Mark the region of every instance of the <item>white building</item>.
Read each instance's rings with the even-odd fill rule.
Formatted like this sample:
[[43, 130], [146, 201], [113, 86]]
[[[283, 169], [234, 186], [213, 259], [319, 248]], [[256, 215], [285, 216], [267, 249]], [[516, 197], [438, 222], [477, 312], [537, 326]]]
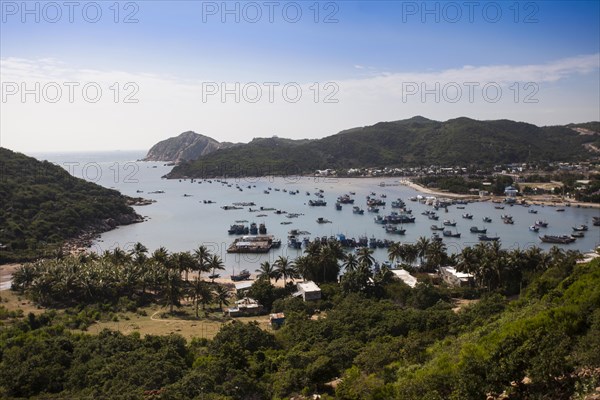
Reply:
[[414, 288], [415, 287], [417, 283], [417, 279], [413, 276], [407, 271], [403, 269], [394, 269], [390, 271], [394, 274], [394, 276], [397, 278], [401, 280], [406, 284], [412, 288]]
[[298, 291], [293, 296], [302, 296], [304, 301], [315, 300], [321, 299], [321, 289], [312, 281], [305, 282], [298, 282], [297, 287]]
[[440, 267], [439, 269], [440, 275], [443, 280], [450, 285], [455, 286], [471, 286], [474, 282], [474, 277], [472, 274], [459, 272], [453, 267], [446, 266], [448, 267]]

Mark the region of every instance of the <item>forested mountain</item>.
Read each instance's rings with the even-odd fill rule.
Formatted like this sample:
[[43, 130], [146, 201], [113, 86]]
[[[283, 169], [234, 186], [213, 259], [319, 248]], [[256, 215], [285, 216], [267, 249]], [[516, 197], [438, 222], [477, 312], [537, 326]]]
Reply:
[[106, 230], [122, 225], [142, 220], [127, 203], [127, 198], [115, 190], [111, 190], [72, 176], [59, 166], [46, 161], [41, 161], [0, 147], [0, 245], [0, 262], [34, 257], [61, 244], [64, 240], [74, 238], [86, 229]]
[[207, 155], [219, 149], [230, 147], [234, 144], [228, 143], [221, 143], [209, 137], [191, 131], [187, 131], [175, 137], [172, 137], [155, 144], [148, 152], [143, 161], [164, 161], [175, 162], [195, 160], [202, 156]]
[[597, 140], [596, 135], [581, 135], [566, 126], [539, 127], [531, 124], [507, 120], [479, 121], [463, 117], [442, 122], [430, 120], [422, 117], [414, 117], [406, 120], [379, 123], [371, 126], [350, 129], [322, 139], [297, 141], [273, 137], [256, 139], [247, 144], [216, 151], [195, 161], [182, 163], [173, 169], [167, 178], [253, 175], [310, 173], [318, 169], [335, 169], [355, 167], [453, 165], [464, 165], [468, 164], [489, 165], [504, 163], [546, 161], [571, 161], [583, 159], [591, 155], [583, 145]]

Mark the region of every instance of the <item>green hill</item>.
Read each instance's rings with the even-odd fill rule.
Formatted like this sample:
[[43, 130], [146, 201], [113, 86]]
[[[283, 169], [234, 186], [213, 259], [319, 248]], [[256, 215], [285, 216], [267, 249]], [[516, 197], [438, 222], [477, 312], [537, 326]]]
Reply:
[[108, 230], [116, 226], [140, 221], [141, 217], [127, 204], [127, 198], [116, 191], [71, 176], [63, 168], [46, 161], [42, 161], [0, 147], [0, 233], [0, 262], [33, 258], [62, 244], [65, 240], [75, 238], [83, 232], [89, 230], [98, 232]]
[[248, 144], [220, 150], [193, 161], [183, 163], [175, 167], [167, 178], [227, 176], [245, 176], [271, 174], [281, 174], [288, 175], [313, 172], [317, 169], [390, 166], [388, 167], [440, 165], [490, 165], [504, 163], [544, 161], [573, 161], [586, 158], [588, 152], [582, 145], [596, 141], [595, 135], [581, 135], [566, 126], [539, 127], [531, 124], [507, 120], [479, 121], [463, 117], [442, 122], [430, 120], [423, 117], [415, 117], [405, 120], [390, 122], [381, 122], [371, 126], [350, 129], [322, 139], [297, 141], [277, 138], [255, 139]]

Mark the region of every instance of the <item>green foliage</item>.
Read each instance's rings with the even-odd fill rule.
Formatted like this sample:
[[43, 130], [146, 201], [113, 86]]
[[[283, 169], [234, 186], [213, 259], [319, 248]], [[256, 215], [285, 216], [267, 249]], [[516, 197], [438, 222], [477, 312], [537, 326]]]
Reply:
[[[477, 302], [455, 312], [449, 302], [452, 290], [423, 283], [412, 289], [400, 282], [381, 283], [381, 293], [345, 290], [341, 284], [323, 283], [323, 300], [315, 305], [303, 303], [299, 298], [281, 297], [273, 302], [273, 310], [286, 312], [286, 322], [279, 330], [271, 332], [254, 323], [247, 324], [236, 321], [225, 324], [212, 340], [196, 339], [188, 342], [176, 335], [159, 337], [103, 331], [96, 336], [70, 333], [66, 328], [111, 316], [111, 304], [74, 307], [63, 313], [52, 311], [40, 315], [14, 316], [4, 321], [0, 335], [0, 398], [140, 398], [156, 396], [169, 399], [279, 399], [315, 393], [328, 393], [338, 399], [479, 399], [504, 392], [512, 399], [555, 399], [582, 398], [600, 382], [598, 349], [600, 333], [600, 259], [587, 264], [575, 264], [576, 254], [555, 249], [546, 253], [534, 251], [497, 253], [502, 261], [511, 259], [523, 269], [528, 283], [519, 300], [509, 302], [500, 290], [487, 293]], [[124, 256], [117, 252], [78, 265], [65, 258], [66, 271], [54, 260], [63, 289], [78, 297], [78, 281], [64, 278], [65, 271], [86, 272], [87, 265], [115, 266], [109, 259], [120, 260]], [[129, 295], [118, 297], [120, 292], [141, 296], [143, 281], [129, 280], [134, 286], [108, 287], [107, 294], [115, 291], [118, 307], [131, 307]], [[168, 261], [178, 259], [160, 251], [140, 265], [156, 264], [181, 274], [180, 269]], [[266, 279], [260, 279], [254, 286], [272, 295], [274, 289]], [[160, 294], [165, 282], [147, 280], [148, 289]], [[27, 292], [36, 281], [35, 272], [33, 281], [20, 278], [18, 286]], [[326, 304], [326, 311], [316, 314], [315, 308]], [[498, 251], [482, 245], [481, 251]], [[48, 299], [57, 296], [51, 290]]]
[[10, 261], [32, 259], [48, 253], [62, 244], [64, 240], [74, 238], [86, 229], [105, 224], [107, 220], [113, 219], [115, 224], [122, 219], [131, 222], [137, 216], [132, 208], [127, 205], [127, 198], [116, 191], [73, 177], [62, 168], [47, 161], [41, 162], [33, 158], [0, 147], [0, 225], [0, 244], [7, 247], [0, 251], [0, 263]]

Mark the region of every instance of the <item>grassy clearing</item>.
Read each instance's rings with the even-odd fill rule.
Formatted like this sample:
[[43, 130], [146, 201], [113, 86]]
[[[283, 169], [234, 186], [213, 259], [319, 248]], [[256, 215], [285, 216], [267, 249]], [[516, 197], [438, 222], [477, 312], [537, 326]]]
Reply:
[[[97, 334], [104, 329], [119, 331], [124, 334], [128, 334], [138, 331], [141, 336], [150, 335], [161, 335], [178, 334], [187, 339], [196, 338], [204, 338], [211, 339], [217, 334], [222, 325], [229, 322], [233, 319], [224, 316], [217, 306], [208, 308], [204, 311], [200, 311], [200, 318], [196, 318], [194, 309], [189, 303], [175, 310], [174, 315], [170, 315], [167, 308], [156, 305], [140, 308], [135, 312], [123, 312], [115, 313], [116, 318], [112, 320], [94, 322], [86, 331], [72, 330], [78, 333]], [[42, 314], [46, 309], [37, 306], [29, 300], [15, 292], [8, 290], [0, 292], [0, 304], [10, 311], [22, 310], [24, 316], [31, 312], [35, 314]], [[269, 317], [265, 316], [234, 318], [239, 321], [246, 322], [256, 321], [262, 329], [270, 330]]]
[[4, 290], [0, 292], [0, 305], [4, 306], [8, 311], [13, 311], [22, 310], [25, 316], [29, 313], [40, 314], [44, 312], [44, 309], [35, 305], [34, 303], [22, 296], [17, 293], [10, 290]]
[[[208, 313], [205, 317], [202, 313], [200, 319], [196, 319], [191, 307], [185, 306], [172, 315], [168, 314], [168, 309], [156, 306], [141, 309], [136, 313], [118, 313], [118, 321], [107, 321], [95, 323], [88, 328], [86, 332], [92, 334], [96, 334], [104, 329], [119, 331], [124, 334], [129, 334], [137, 331], [141, 336], [150, 335], [161, 335], [178, 334], [187, 339], [196, 338], [212, 339], [218, 332], [222, 325], [231, 321], [232, 319], [224, 317], [220, 312]], [[236, 318], [243, 322], [257, 321], [262, 329], [270, 329], [268, 316]]]

